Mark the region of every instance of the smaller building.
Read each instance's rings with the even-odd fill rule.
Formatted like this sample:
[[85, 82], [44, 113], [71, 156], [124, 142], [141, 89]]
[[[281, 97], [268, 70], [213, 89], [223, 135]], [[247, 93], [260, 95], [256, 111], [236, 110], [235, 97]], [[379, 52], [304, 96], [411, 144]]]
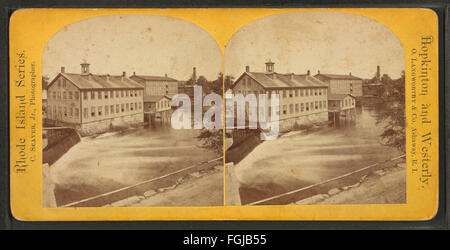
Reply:
[[355, 108], [356, 101], [354, 96], [350, 94], [329, 94], [328, 97], [328, 107], [330, 111], [340, 111]]
[[145, 96], [144, 99], [144, 113], [154, 113], [166, 111], [171, 109], [171, 99], [168, 95], [164, 95], [162, 96]]
[[156, 121], [154, 120], [159, 119], [162, 121], [166, 122], [170, 121], [171, 111], [171, 99], [169, 96], [165, 95], [155, 95], [151, 96], [144, 96], [143, 103], [144, 101], [144, 120], [147, 122]]
[[349, 94], [329, 94], [328, 97], [328, 108], [329, 120], [334, 122], [334, 123], [338, 122], [339, 118], [342, 117], [353, 119], [355, 118], [356, 99], [353, 95]]

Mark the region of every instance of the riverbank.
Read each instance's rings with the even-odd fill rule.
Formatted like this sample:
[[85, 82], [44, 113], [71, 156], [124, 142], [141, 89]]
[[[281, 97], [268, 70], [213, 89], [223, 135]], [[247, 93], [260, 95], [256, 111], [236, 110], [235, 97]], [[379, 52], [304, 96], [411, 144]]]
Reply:
[[406, 186], [406, 163], [399, 163], [387, 168], [375, 171], [362, 177], [360, 181], [350, 186], [346, 186], [338, 188], [334, 188], [323, 194], [318, 194], [308, 198], [296, 202], [293, 204], [300, 205], [323, 204], [401, 204], [406, 203], [406, 194], [405, 190]]
[[223, 203], [223, 188], [218, 188], [218, 186], [222, 187], [223, 179], [223, 169], [221, 163], [211, 168], [192, 173], [178, 180], [177, 183], [171, 186], [154, 190], [149, 190], [139, 196], [133, 196], [126, 199], [109, 204], [104, 206], [125, 207], [138, 207], [161, 206], [221, 206]]

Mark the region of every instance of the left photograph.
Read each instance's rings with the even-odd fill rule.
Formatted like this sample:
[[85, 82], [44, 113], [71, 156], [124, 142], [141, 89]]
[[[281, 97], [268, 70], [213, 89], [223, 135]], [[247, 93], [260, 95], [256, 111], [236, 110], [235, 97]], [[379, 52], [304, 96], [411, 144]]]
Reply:
[[[222, 53], [216, 41], [199, 26], [176, 18], [150, 15], [115, 15], [91, 18], [71, 24], [58, 31], [47, 43], [42, 55], [43, 187], [43, 207], [71, 207], [192, 206], [223, 206], [223, 130], [198, 125], [194, 120], [220, 104], [201, 101], [209, 94], [223, 95]], [[180, 128], [173, 125], [181, 119], [188, 119], [192, 129]], [[185, 108], [182, 117], [174, 115], [181, 104]]]

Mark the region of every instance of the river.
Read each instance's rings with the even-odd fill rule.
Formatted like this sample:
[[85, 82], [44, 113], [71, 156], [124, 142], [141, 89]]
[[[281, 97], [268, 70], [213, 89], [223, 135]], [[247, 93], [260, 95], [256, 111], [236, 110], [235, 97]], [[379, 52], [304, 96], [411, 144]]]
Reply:
[[[200, 147], [201, 143], [195, 137], [199, 134], [199, 130], [176, 130], [162, 126], [157, 127], [143, 127], [131, 129], [120, 132], [113, 132], [104, 134], [97, 137], [85, 137], [50, 167], [52, 181], [55, 183], [55, 195], [58, 206], [66, 204], [108, 192], [144, 181], [170, 173], [182, 168], [196, 164], [202, 161], [209, 160], [217, 157], [214, 152]], [[218, 189], [222, 189], [222, 185], [218, 185]]]
[[380, 135], [385, 124], [377, 123], [377, 119], [385, 109], [381, 103], [357, 107], [355, 122], [343, 122], [338, 126], [325, 127], [315, 131], [291, 133], [272, 141], [266, 141], [260, 144], [248, 155], [236, 165], [236, 174], [241, 184], [240, 193], [243, 204], [259, 200], [314, 184], [370, 165], [379, 162], [387, 160], [402, 154], [399, 150], [382, 144]]

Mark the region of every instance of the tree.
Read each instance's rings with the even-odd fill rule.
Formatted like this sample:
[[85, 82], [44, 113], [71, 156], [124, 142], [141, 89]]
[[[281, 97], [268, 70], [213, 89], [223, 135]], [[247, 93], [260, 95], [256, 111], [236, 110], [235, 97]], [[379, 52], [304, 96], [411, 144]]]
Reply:
[[202, 142], [202, 148], [207, 148], [205, 149], [213, 150], [218, 156], [222, 156], [223, 152], [223, 130], [221, 129], [215, 129], [209, 130], [205, 128], [203, 128], [200, 133], [200, 135], [196, 137]]
[[393, 80], [387, 75], [383, 75], [382, 80], [385, 94], [381, 96], [382, 102], [387, 105], [386, 110], [378, 119], [378, 123], [386, 123], [383, 133], [381, 135], [384, 144], [393, 147], [397, 148], [403, 152], [406, 152], [406, 133], [405, 128], [406, 124], [405, 109], [405, 78], [403, 74], [399, 79]]

